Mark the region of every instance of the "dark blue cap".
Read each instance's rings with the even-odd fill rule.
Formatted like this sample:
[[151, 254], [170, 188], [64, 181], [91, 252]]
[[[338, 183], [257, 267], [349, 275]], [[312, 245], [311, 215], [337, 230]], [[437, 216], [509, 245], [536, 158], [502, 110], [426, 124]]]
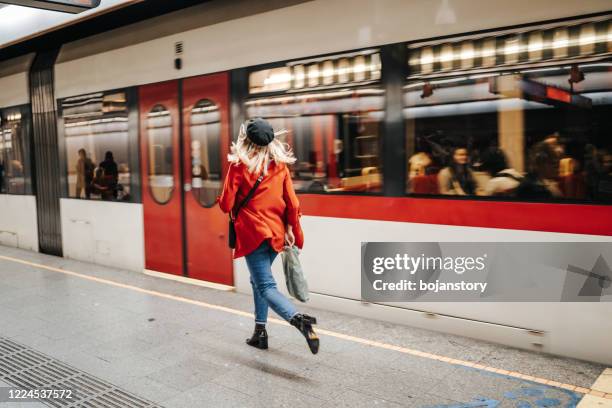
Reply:
[[265, 146], [269, 144], [274, 138], [274, 132], [272, 127], [267, 121], [262, 118], [255, 118], [249, 120], [247, 124], [246, 133], [250, 141], [257, 145], [261, 146]]

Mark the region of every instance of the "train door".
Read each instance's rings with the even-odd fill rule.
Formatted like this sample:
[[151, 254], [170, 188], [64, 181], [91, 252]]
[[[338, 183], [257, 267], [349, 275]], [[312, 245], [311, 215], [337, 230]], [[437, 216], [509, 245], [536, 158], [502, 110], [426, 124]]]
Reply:
[[233, 285], [232, 262], [231, 253], [227, 244], [228, 219], [215, 203], [221, 189], [228, 165], [227, 158], [230, 142], [229, 119], [229, 80], [227, 72], [192, 78], [183, 80], [183, 145], [185, 200], [185, 220], [187, 255], [187, 270], [190, 277], [229, 285]]
[[216, 198], [220, 191], [227, 166], [225, 158], [229, 150], [229, 81], [227, 72], [176, 81], [147, 85], [140, 88], [141, 152], [145, 240], [145, 267], [149, 269], [229, 285], [233, 284], [231, 253], [227, 246], [227, 218], [215, 203]]
[[179, 96], [177, 80], [140, 87], [139, 93], [141, 149], [142, 196], [144, 215], [145, 249], [145, 268], [183, 276], [184, 266], [182, 240], [181, 192], [180, 167]]

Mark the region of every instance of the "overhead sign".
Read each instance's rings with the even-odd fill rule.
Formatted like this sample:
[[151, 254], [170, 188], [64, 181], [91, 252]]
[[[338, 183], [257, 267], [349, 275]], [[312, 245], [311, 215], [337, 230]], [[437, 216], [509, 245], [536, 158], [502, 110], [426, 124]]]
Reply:
[[79, 13], [98, 7], [100, 4], [101, 0], [3, 0], [2, 3], [11, 4], [22, 6], [69, 13]]
[[589, 98], [562, 88], [542, 83], [532, 79], [526, 78], [519, 74], [505, 75], [494, 77], [489, 79], [489, 88], [491, 93], [500, 94], [509, 98], [522, 98], [528, 100], [539, 102], [555, 106], [566, 105], [571, 105], [583, 108], [592, 108], [592, 100]]

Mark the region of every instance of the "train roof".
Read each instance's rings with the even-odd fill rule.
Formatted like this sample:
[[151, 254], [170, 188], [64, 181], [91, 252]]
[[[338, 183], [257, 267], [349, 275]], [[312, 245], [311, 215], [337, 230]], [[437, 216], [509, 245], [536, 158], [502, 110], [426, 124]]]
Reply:
[[[100, 8], [76, 15], [59, 13], [53, 11], [30, 9], [26, 7], [0, 4], [0, 20], [3, 13], [12, 13], [5, 18], [28, 17], [25, 21], [21, 20], [13, 28], [5, 25], [0, 36], [0, 62], [18, 57], [42, 50], [58, 48], [67, 43], [155, 17], [199, 4], [208, 2], [212, 0], [186, 0], [169, 2], [164, 0], [115, 0], [101, 3]], [[33, 13], [28, 16], [24, 13]]]

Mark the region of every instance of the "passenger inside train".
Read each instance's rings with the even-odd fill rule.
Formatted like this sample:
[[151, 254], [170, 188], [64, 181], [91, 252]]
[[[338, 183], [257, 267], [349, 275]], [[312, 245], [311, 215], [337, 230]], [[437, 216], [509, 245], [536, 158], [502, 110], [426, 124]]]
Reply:
[[[541, 70], [527, 70], [508, 75], [486, 75], [448, 79], [438, 81], [409, 83], [406, 87], [407, 138], [415, 138], [414, 150], [409, 159], [407, 193], [437, 195], [442, 194], [503, 197], [525, 200], [569, 200], [608, 201], [612, 196], [610, 188], [611, 170], [606, 159], [611, 148], [609, 136], [611, 131], [608, 120], [612, 107], [599, 93], [608, 86], [603, 78], [609, 71], [608, 63]], [[460, 184], [453, 176], [463, 160], [467, 175]], [[571, 72], [577, 69], [584, 73], [578, 84], [573, 82]], [[573, 87], [574, 95], [568, 98], [569, 86]], [[450, 165], [439, 170], [447, 161]], [[426, 85], [430, 91], [424, 92]]]

